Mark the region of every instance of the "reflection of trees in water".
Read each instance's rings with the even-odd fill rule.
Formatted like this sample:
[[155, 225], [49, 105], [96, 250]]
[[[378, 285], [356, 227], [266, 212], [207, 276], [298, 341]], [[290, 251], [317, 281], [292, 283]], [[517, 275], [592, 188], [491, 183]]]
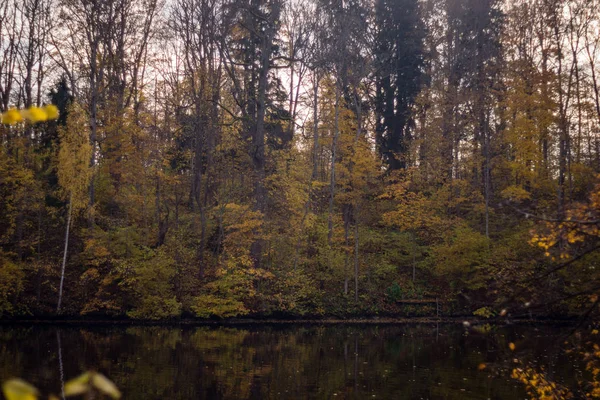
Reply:
[[[124, 393], [126, 399], [208, 399], [295, 398], [365, 398], [375, 395], [379, 398], [435, 398], [454, 399], [495, 397], [506, 398], [525, 397], [524, 389], [511, 379], [506, 360], [512, 358], [507, 344], [520, 338], [514, 330], [503, 328], [465, 331], [455, 326], [420, 325], [416, 326], [253, 326], [239, 327], [191, 327], [175, 328], [142, 326], [123, 328], [61, 328], [60, 335], [64, 376], [73, 376], [93, 367], [110, 377]], [[25, 329], [0, 329], [0, 379], [10, 376], [23, 376], [45, 392], [60, 393], [59, 366], [56, 329], [45, 328]], [[523, 328], [523, 333], [531, 337], [531, 359], [539, 359], [543, 364], [546, 339], [534, 337], [538, 332]], [[566, 374], [562, 366], [557, 366], [555, 373], [559, 376]], [[490, 367], [482, 372], [476, 367], [484, 362]]]

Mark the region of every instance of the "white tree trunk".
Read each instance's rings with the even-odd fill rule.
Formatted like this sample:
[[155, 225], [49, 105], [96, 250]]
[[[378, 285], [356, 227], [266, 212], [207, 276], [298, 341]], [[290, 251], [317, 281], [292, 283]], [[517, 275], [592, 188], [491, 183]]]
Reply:
[[72, 212], [72, 194], [69, 200], [69, 202], [66, 231], [65, 236], [65, 241], [63, 258], [61, 272], [61, 277], [59, 289], [59, 296], [57, 306], [57, 314], [60, 313], [60, 308], [61, 308], [63, 288], [65, 271], [66, 262], [67, 258], [70, 228]]

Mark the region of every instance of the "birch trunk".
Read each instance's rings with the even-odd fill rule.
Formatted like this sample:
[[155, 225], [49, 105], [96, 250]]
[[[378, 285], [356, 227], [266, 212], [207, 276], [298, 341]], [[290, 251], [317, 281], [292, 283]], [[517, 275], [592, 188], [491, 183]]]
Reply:
[[72, 194], [69, 199], [67, 222], [65, 237], [65, 241], [63, 258], [61, 272], [61, 276], [59, 290], [59, 296], [57, 306], [57, 314], [60, 313], [60, 309], [61, 307], [63, 290], [65, 270], [66, 263], [68, 252], [68, 248], [70, 229], [72, 214]]

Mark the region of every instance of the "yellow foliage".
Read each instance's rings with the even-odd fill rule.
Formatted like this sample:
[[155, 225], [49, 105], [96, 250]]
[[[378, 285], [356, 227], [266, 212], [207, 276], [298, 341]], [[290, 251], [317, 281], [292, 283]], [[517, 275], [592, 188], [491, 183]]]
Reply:
[[65, 383], [64, 392], [66, 396], [77, 396], [91, 393], [95, 390], [107, 395], [114, 399], [118, 399], [122, 396], [116, 385], [102, 374], [95, 372], [86, 372], [81, 375]]
[[60, 148], [58, 158], [58, 173], [59, 183], [69, 198], [74, 211], [84, 208], [87, 204], [87, 200], [88, 196], [87, 191], [93, 172], [90, 166], [90, 162], [92, 154], [92, 148], [89, 142], [88, 133], [88, 123], [84, 111], [78, 104], [74, 103], [71, 107], [68, 115], [66, 127], [59, 128], [60, 142]]
[[49, 105], [44, 106], [43, 110], [46, 114], [48, 120], [53, 120], [58, 119], [59, 115], [59, 111], [57, 107], [53, 104], [49, 104]]
[[532, 233], [530, 243], [535, 246], [542, 248], [545, 252], [546, 256], [551, 257], [551, 249], [558, 248], [558, 258], [562, 259], [566, 259], [570, 257], [571, 247], [576, 246], [591, 239], [596, 239], [600, 237], [600, 225], [596, 222], [600, 217], [600, 183], [594, 187], [587, 203], [576, 203], [572, 205], [570, 209], [566, 210], [564, 220], [558, 221], [550, 221], [540, 224]]
[[247, 309], [242, 301], [234, 299], [215, 296], [210, 294], [198, 296], [195, 299], [195, 304], [191, 307], [197, 316], [207, 318], [211, 316], [217, 316], [223, 318], [238, 316], [248, 314], [249, 310]]
[[[518, 201], [527, 198], [526, 192], [542, 187], [546, 178], [545, 171], [546, 165], [542, 148], [539, 144], [548, 139], [548, 132], [556, 120], [555, 113], [558, 104], [540, 87], [543, 81], [551, 83], [555, 76], [548, 74], [541, 76], [539, 70], [531, 64], [531, 61], [523, 59], [510, 51], [507, 54], [506, 93], [501, 103], [506, 125], [501, 137], [508, 156], [502, 159], [503, 165], [497, 168], [499, 178], [498, 182], [506, 182], [509, 186], [502, 192], [503, 197]], [[516, 28], [505, 36], [507, 41], [519, 41], [523, 38], [510, 36], [520, 31]], [[513, 48], [520, 48], [515, 42]]]
[[528, 191], [521, 187], [512, 185], [506, 188], [501, 192], [501, 196], [506, 199], [513, 201], [519, 201], [528, 200], [531, 198], [531, 194]]
[[23, 118], [21, 114], [18, 110], [13, 108], [14, 109], [9, 109], [9, 110], [2, 114], [1, 119], [2, 124], [14, 125], [15, 124], [23, 121]]
[[26, 120], [32, 123], [35, 123], [58, 119], [59, 115], [59, 111], [56, 105], [45, 105], [43, 108], [33, 106], [27, 109], [19, 110], [13, 108], [8, 110], [2, 114], [1, 119], [2, 124], [13, 125]]
[[3, 393], [7, 400], [36, 400], [39, 394], [38, 390], [33, 386], [26, 382], [20, 379], [12, 379], [3, 383], [2, 387]]
[[38, 107], [33, 106], [28, 109], [22, 110], [21, 113], [23, 119], [27, 120], [33, 123], [42, 122], [47, 120], [48, 116], [46, 112], [42, 109]]
[[386, 225], [397, 227], [404, 230], [417, 230], [426, 228], [430, 228], [441, 223], [441, 219], [432, 212], [433, 207], [429, 199], [422, 194], [409, 190], [410, 181], [402, 179], [387, 186], [385, 192], [380, 197], [380, 199], [389, 199], [394, 201], [396, 205], [395, 210], [383, 214], [382, 219]]
[[543, 400], [548, 400], [569, 399], [573, 398], [572, 393], [566, 388], [551, 381], [546, 378], [545, 374], [538, 372], [531, 368], [515, 368], [512, 372], [511, 377], [523, 383], [526, 387], [528, 393], [532, 399]]
[[233, 257], [239, 257], [241, 262], [244, 256], [248, 256], [248, 252], [252, 243], [256, 240], [262, 237], [262, 229], [263, 221], [261, 213], [252, 210], [250, 206], [230, 203], [224, 206], [223, 222], [225, 233], [224, 245], [226, 255]]
[[[598, 334], [598, 329], [592, 329], [587, 337], [590, 340], [584, 340], [582, 345], [582, 337], [587, 332], [580, 332], [577, 337], [572, 338], [572, 349], [566, 351], [567, 354], [578, 354], [580, 358], [585, 364], [585, 370], [590, 376], [584, 380], [577, 380], [573, 387], [569, 388], [549, 380], [543, 368], [526, 367], [514, 368], [512, 371], [511, 377], [523, 383], [532, 399], [545, 400], [571, 399], [574, 398], [600, 398], [600, 346], [594, 342], [594, 335]], [[570, 344], [566, 340], [565, 345]]]

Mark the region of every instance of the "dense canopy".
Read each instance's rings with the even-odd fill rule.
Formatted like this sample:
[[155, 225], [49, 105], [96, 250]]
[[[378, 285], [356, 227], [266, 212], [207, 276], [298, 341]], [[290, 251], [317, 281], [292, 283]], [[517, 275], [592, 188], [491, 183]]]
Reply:
[[545, 314], [562, 315], [585, 314], [599, 302], [600, 189], [596, 175], [600, 172], [600, 0], [0, 0], [0, 111], [55, 105], [61, 114], [56, 121], [5, 119], [0, 127], [0, 316], [51, 315], [94, 315], [157, 319], [173, 317], [410, 315], [464, 314], [484, 316]]

